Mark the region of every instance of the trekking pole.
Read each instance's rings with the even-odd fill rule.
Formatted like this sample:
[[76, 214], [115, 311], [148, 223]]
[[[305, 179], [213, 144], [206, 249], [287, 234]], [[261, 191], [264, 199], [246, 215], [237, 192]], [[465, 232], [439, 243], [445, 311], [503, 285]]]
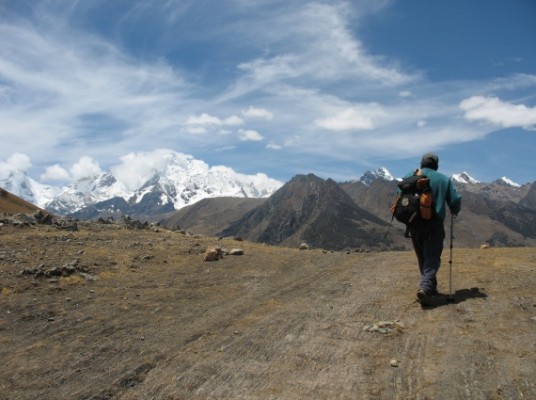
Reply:
[[453, 232], [454, 216], [455, 215], [451, 213], [450, 235], [450, 248], [449, 269], [449, 292], [448, 301], [453, 301], [452, 292], [452, 275], [453, 253], [453, 241], [454, 237]]

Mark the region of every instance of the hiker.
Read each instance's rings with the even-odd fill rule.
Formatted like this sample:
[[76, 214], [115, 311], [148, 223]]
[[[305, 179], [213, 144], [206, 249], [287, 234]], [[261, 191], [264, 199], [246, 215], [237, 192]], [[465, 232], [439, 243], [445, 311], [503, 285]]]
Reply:
[[[426, 303], [430, 297], [438, 294], [436, 275], [440, 267], [441, 257], [445, 235], [444, 222], [446, 215], [446, 205], [455, 217], [461, 210], [461, 197], [457, 192], [450, 178], [438, 171], [439, 157], [434, 153], [427, 153], [422, 156], [420, 167], [420, 174], [429, 178], [429, 184], [431, 189], [433, 202], [432, 216], [430, 220], [426, 221], [421, 220], [409, 227], [413, 246], [417, 257], [421, 277], [417, 297], [421, 304]], [[414, 175], [413, 171], [409, 176]]]

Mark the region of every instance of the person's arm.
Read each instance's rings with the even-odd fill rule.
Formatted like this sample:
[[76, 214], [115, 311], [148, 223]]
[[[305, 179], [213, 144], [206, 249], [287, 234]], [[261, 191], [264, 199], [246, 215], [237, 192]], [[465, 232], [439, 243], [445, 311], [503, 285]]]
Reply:
[[461, 210], [461, 197], [456, 190], [455, 186], [450, 178], [449, 181], [447, 196], [447, 203], [449, 207], [450, 212], [455, 215], [457, 215]]

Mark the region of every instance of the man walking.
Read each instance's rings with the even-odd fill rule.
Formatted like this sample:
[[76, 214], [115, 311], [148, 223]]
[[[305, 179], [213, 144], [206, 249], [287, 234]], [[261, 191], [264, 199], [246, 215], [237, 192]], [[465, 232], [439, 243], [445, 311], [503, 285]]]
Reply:
[[461, 197], [457, 192], [450, 178], [438, 171], [439, 157], [434, 153], [425, 153], [422, 158], [420, 166], [421, 174], [428, 177], [433, 199], [433, 214], [431, 219], [427, 221], [421, 221], [410, 227], [412, 242], [417, 258], [421, 276], [417, 299], [423, 306], [429, 301], [430, 297], [437, 294], [437, 280], [436, 275], [440, 267], [445, 235], [444, 222], [446, 215], [446, 206], [448, 206], [451, 213], [456, 216], [461, 210]]

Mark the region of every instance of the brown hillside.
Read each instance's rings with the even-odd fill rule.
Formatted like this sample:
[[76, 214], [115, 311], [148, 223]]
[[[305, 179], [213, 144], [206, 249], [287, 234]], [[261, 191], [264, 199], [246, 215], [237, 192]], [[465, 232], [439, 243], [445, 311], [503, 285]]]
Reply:
[[[119, 226], [80, 224], [77, 232], [60, 231], [54, 226], [0, 227], [0, 365], [0, 399], [95, 399], [437, 399], [536, 399], [535, 331], [536, 327], [536, 248], [453, 249], [453, 302], [447, 302], [447, 296], [439, 296], [430, 308], [422, 309], [414, 300], [417, 282], [417, 269], [412, 252], [387, 252], [371, 253], [308, 251], [250, 243], [188, 236], [162, 229], [129, 230]], [[217, 244], [227, 248], [242, 247], [244, 256], [227, 256], [217, 262], [204, 262], [202, 254], [207, 246]], [[439, 290], [449, 292], [448, 250], [439, 277]]]
[[0, 189], [0, 213], [10, 214], [21, 213], [33, 213], [36, 211], [40, 210], [40, 208], [1, 188]]
[[240, 218], [246, 213], [266, 201], [266, 198], [246, 198], [221, 197], [215, 198], [204, 199], [192, 205], [187, 206], [171, 214], [171, 216], [162, 220], [162, 224], [169, 227], [175, 225], [179, 226], [197, 234], [214, 235], [229, 226], [231, 223]]

